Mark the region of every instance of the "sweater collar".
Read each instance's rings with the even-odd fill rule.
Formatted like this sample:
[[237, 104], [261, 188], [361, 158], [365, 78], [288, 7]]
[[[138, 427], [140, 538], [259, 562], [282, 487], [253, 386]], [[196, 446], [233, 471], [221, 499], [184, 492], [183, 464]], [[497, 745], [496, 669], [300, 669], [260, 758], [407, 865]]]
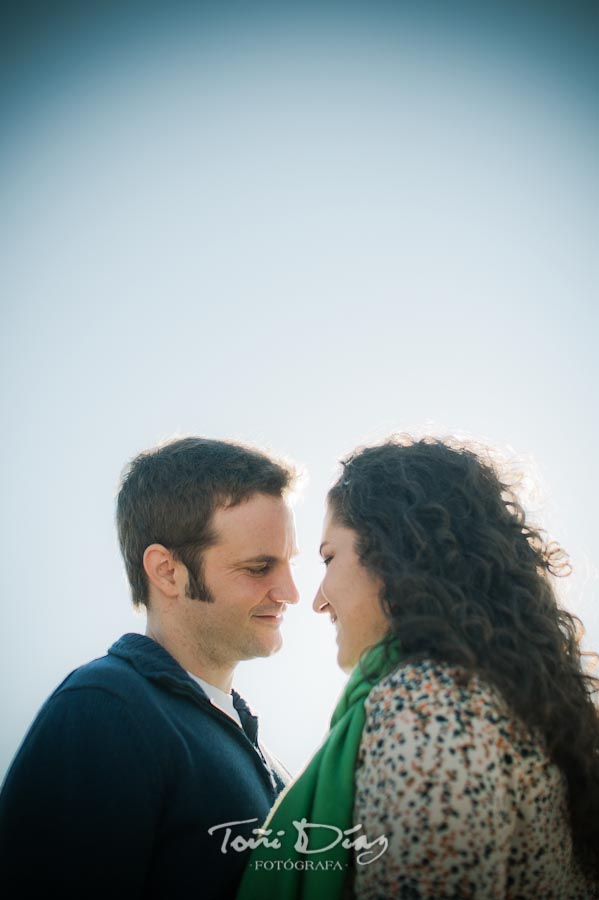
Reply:
[[[136, 633], [127, 633], [120, 638], [108, 649], [108, 653], [126, 660], [143, 676], [150, 680], [181, 689], [187, 693], [191, 692], [209, 702], [207, 695], [197, 683], [191, 679], [185, 670], [165, 648], [148, 636]], [[233, 689], [232, 693], [233, 703], [240, 717], [244, 731], [255, 745], [258, 739], [258, 719], [247, 702]]]
[[120, 638], [108, 649], [108, 653], [122, 658], [129, 662], [142, 676], [154, 680], [159, 680], [164, 677], [186, 683], [191, 681], [185, 671], [166, 649], [151, 638], [145, 635], [134, 633], [127, 633]]

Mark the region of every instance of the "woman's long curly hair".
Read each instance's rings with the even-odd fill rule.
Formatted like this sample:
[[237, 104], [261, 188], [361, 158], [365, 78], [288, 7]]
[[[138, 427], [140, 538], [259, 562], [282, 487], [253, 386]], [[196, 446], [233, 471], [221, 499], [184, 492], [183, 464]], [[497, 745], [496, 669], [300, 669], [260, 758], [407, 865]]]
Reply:
[[382, 580], [381, 601], [391, 625], [387, 641], [399, 646], [402, 661], [431, 658], [460, 666], [466, 678], [475, 672], [495, 687], [522, 722], [543, 735], [549, 755], [566, 775], [574, 846], [582, 863], [596, 870], [599, 844], [599, 713], [593, 699], [599, 680], [583, 671], [579, 644], [580, 620], [558, 606], [550, 578], [568, 567], [566, 554], [554, 543], [545, 543], [541, 532], [528, 525], [512, 485], [503, 482], [491, 459], [456, 441], [398, 435], [377, 446], [357, 450], [342, 462], [342, 473], [327, 496], [334, 519], [357, 533], [356, 549], [363, 565]]

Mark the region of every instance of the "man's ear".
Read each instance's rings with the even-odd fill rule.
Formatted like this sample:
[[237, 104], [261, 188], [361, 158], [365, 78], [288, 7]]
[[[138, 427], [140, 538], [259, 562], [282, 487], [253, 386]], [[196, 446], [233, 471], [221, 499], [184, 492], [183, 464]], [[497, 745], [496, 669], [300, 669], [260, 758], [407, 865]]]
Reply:
[[184, 592], [184, 586], [187, 582], [187, 570], [182, 563], [174, 559], [172, 552], [160, 544], [152, 544], [145, 549], [143, 557], [143, 564], [150, 586], [166, 597], [175, 598]]

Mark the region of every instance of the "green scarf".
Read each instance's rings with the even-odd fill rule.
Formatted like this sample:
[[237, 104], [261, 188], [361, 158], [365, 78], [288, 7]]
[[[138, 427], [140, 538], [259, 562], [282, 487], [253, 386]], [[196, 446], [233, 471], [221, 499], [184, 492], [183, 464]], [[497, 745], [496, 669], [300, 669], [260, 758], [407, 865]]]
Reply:
[[[355, 842], [360, 836], [372, 843], [380, 835], [365, 835], [361, 828], [346, 837], [343, 832], [353, 827], [354, 775], [361, 737], [365, 722], [364, 703], [374, 684], [399, 663], [397, 651], [385, 652], [382, 644], [376, 644], [353, 671], [332, 716], [330, 730], [323, 744], [298, 778], [280, 796], [263, 827], [272, 831], [267, 840], [281, 842], [279, 848], [260, 845], [252, 853], [237, 895], [237, 900], [333, 900], [342, 897], [352, 858], [352, 847], [344, 847], [343, 843]], [[311, 828], [301, 824], [302, 820], [313, 825], [328, 825], [334, 828]], [[377, 845], [371, 850], [372, 855], [380, 853], [382, 849]]]

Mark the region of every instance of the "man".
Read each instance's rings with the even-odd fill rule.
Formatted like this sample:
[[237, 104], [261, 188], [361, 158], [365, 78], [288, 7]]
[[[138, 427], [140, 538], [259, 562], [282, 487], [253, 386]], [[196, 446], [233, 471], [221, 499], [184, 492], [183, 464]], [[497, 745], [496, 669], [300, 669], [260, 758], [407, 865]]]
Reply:
[[132, 461], [122, 480], [116, 509], [119, 538], [135, 606], [146, 606], [147, 634], [125, 634], [104, 656], [72, 672], [43, 706], [9, 770], [0, 799], [0, 870], [14, 897], [105, 898], [184, 900], [233, 897], [246, 856], [226, 844], [226, 823], [236, 823], [233, 833], [247, 839], [263, 821], [287, 777], [258, 741], [257, 720], [243, 699], [231, 688], [234, 669], [240, 660], [272, 655], [281, 645], [280, 627], [286, 607], [299, 599], [289, 566], [296, 551], [293, 517], [287, 499], [295, 474], [288, 466], [254, 450], [236, 444], [190, 437], [144, 452]]

